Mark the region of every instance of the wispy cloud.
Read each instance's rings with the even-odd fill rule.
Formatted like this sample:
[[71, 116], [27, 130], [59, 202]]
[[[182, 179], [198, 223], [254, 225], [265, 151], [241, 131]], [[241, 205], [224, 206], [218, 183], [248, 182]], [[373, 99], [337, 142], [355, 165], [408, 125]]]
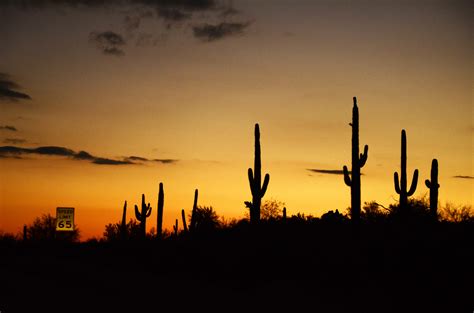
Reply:
[[243, 33], [244, 29], [250, 25], [250, 22], [242, 23], [232, 23], [222, 22], [217, 24], [206, 24], [194, 26], [193, 29], [194, 36], [202, 41], [206, 42], [210, 42], [225, 38], [226, 37], [238, 35]]
[[91, 32], [89, 35], [89, 41], [94, 44], [97, 48], [107, 55], [120, 56], [124, 55], [124, 50], [123, 52], [122, 47], [126, 45], [126, 41], [120, 34], [110, 31], [106, 31], [102, 32]]
[[0, 126], [0, 130], [10, 131], [12, 132], [16, 132], [18, 131], [16, 127], [9, 125], [2, 125], [4, 126]]
[[455, 175], [457, 176], [453, 176], [453, 178], [462, 179], [474, 179], [474, 178], [473, 176], [463, 175]]
[[[307, 169], [307, 171], [308, 171], [321, 174], [338, 175], [342, 175], [344, 174], [343, 170], [339, 170], [321, 169]], [[351, 174], [351, 171], [349, 171], [349, 174]], [[361, 175], [364, 175], [362, 172]]]
[[19, 85], [11, 79], [10, 75], [0, 72], [0, 101], [15, 102], [21, 100], [31, 100], [31, 98], [28, 94], [21, 92], [17, 91], [17, 89], [22, 89]]
[[25, 139], [13, 138], [5, 138], [3, 142], [7, 144], [14, 144], [14, 145], [26, 143], [26, 140]]
[[14, 146], [2, 146], [0, 149], [0, 158], [21, 158], [25, 155], [61, 156], [73, 160], [84, 161], [88, 161], [94, 164], [101, 165], [136, 165], [143, 164], [147, 162], [154, 162], [158, 161], [164, 164], [176, 163], [179, 160], [171, 159], [157, 159], [151, 160], [146, 158], [135, 156], [116, 158], [115, 159], [95, 156], [85, 151], [81, 151], [77, 152], [68, 148], [57, 146], [45, 146], [33, 148], [25, 148]]

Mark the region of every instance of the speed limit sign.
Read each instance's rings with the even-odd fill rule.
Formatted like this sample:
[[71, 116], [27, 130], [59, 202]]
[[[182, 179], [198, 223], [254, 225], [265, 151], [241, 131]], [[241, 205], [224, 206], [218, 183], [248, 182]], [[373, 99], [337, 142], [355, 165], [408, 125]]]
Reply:
[[56, 231], [73, 231], [74, 229], [74, 208], [68, 207], [57, 207], [56, 214]]

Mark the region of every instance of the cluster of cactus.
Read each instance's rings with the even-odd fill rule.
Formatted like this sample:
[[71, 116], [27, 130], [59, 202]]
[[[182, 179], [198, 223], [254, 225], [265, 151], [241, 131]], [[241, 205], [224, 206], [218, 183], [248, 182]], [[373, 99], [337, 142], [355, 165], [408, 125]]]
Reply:
[[361, 204], [361, 169], [366, 163], [368, 156], [368, 145], [364, 145], [364, 152], [359, 155], [359, 115], [356, 97], [353, 97], [352, 123], [348, 124], [352, 127], [352, 169], [350, 175], [347, 166], [343, 166], [343, 172], [345, 184], [351, 188], [351, 219], [356, 223], [360, 220]]
[[261, 181], [261, 161], [260, 138], [260, 134], [259, 125], [255, 123], [255, 147], [254, 166], [254, 170], [251, 168], [248, 169], [248, 177], [251, 191], [252, 195], [252, 203], [246, 202], [246, 203], [250, 210], [250, 223], [257, 223], [260, 219], [260, 213], [261, 201], [267, 189], [269, 183], [270, 175], [266, 173], [263, 184], [262, 186]]
[[[348, 124], [352, 127], [352, 149], [351, 153], [352, 159], [352, 167], [350, 172], [347, 166], [343, 166], [344, 183], [351, 188], [351, 219], [356, 223], [360, 220], [361, 208], [361, 169], [366, 163], [368, 156], [368, 145], [365, 145], [363, 153], [359, 153], [359, 112], [357, 104], [357, 98], [353, 96], [352, 123]], [[248, 176], [252, 197], [252, 202], [245, 202], [246, 206], [250, 209], [250, 223], [258, 223], [260, 220], [261, 202], [266, 192], [270, 179], [270, 175], [266, 173], [262, 185], [261, 162], [260, 133], [259, 124], [255, 124], [255, 143], [254, 168], [248, 168]], [[397, 172], [394, 173], [394, 178], [395, 190], [400, 196], [399, 202], [400, 212], [406, 212], [408, 205], [408, 197], [412, 196], [416, 190], [418, 178], [418, 169], [415, 169], [412, 182], [409, 190], [407, 183], [407, 172], [406, 168], [407, 164], [406, 132], [402, 129], [401, 136], [401, 171], [400, 178]], [[438, 175], [438, 160], [432, 159], [431, 180], [426, 180], [425, 183], [430, 190], [430, 211], [433, 218], [437, 220], [438, 188], [439, 190]], [[140, 224], [141, 235], [145, 238], [146, 232], [146, 219], [150, 216], [152, 209], [150, 205], [145, 203], [145, 196], [143, 193], [142, 198], [141, 212], [135, 204], [135, 215]], [[198, 189], [195, 190], [193, 207], [189, 227], [186, 221], [185, 210], [181, 210], [181, 215], [184, 233], [193, 232], [196, 227], [196, 221], [198, 194]], [[157, 236], [161, 237], [163, 233], [163, 218], [164, 196], [163, 184], [160, 182], [159, 186], [157, 210]], [[125, 200], [121, 226], [121, 233], [124, 239], [127, 235], [126, 215], [127, 203]], [[174, 234], [178, 235], [178, 220], [177, 218], [173, 226]], [[286, 207], [283, 210], [283, 220], [286, 221]]]
[[[364, 152], [359, 155], [359, 115], [356, 97], [353, 97], [353, 104], [352, 127], [352, 172], [348, 171], [347, 166], [343, 167], [344, 180], [346, 184], [351, 187], [351, 218], [355, 223], [360, 219], [361, 205], [361, 183], [360, 178], [361, 174], [360, 170], [366, 163], [368, 155], [368, 146], [365, 144]], [[397, 172], [394, 173], [394, 183], [396, 192], [400, 195], [399, 202], [400, 213], [406, 213], [408, 206], [408, 197], [412, 196], [416, 190], [418, 178], [418, 169], [415, 169], [412, 182], [408, 190], [407, 177], [407, 153], [406, 132], [402, 129], [401, 136], [401, 171], [400, 178]], [[438, 162], [433, 158], [431, 172], [431, 181], [426, 179], [425, 184], [430, 190], [430, 213], [433, 219], [437, 220], [438, 187], [439, 189], [438, 178]]]

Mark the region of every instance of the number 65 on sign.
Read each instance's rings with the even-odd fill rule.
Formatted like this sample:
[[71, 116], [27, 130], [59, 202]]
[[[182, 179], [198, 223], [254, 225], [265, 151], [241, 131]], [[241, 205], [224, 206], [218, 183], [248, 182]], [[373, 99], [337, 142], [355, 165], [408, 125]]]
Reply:
[[57, 207], [56, 214], [56, 231], [73, 231], [74, 229], [74, 208], [68, 207]]

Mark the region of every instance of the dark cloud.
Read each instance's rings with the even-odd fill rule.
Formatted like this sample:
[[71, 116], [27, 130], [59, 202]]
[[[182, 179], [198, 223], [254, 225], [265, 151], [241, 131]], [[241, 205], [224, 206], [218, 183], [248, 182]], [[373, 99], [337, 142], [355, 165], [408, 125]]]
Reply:
[[0, 72], [0, 101], [4, 100], [5, 101], [13, 101], [13, 102], [21, 100], [31, 100], [31, 98], [28, 94], [17, 91], [14, 89], [21, 89], [21, 88], [18, 84], [11, 80], [10, 75]]
[[105, 158], [96, 158], [94, 159], [93, 159], [92, 163], [100, 165], [122, 165], [135, 164], [139, 164], [130, 161], [124, 160], [117, 160]]
[[125, 158], [130, 161], [134, 161], [145, 162], [150, 161], [146, 158], [135, 156], [132, 156]]
[[7, 144], [14, 144], [14, 145], [18, 144], [22, 144], [26, 142], [26, 140], [25, 139], [9, 138], [5, 138], [3, 142]]
[[453, 176], [453, 178], [462, 179], [474, 179], [474, 178], [473, 176], [463, 175], [455, 175], [457, 176]]
[[96, 45], [97, 48], [101, 50], [104, 54], [109, 55], [120, 56], [125, 54], [122, 48], [126, 43], [125, 39], [119, 34], [111, 31], [106, 31], [102, 32], [91, 32], [89, 35], [89, 41]]
[[[344, 174], [343, 170], [335, 170], [317, 169], [307, 169], [308, 171], [323, 174], [338, 175], [342, 175]], [[349, 172], [350, 175], [351, 173], [351, 171], [347, 171]], [[361, 173], [361, 175], [365, 175], [363, 174]]]
[[[85, 151], [76, 152], [73, 150], [68, 148], [56, 146], [46, 146], [34, 148], [24, 148], [13, 146], [2, 146], [0, 149], [0, 158], [20, 158], [24, 155], [29, 155], [34, 154], [38, 155], [55, 156], [67, 157], [73, 160], [79, 160], [88, 161], [94, 164], [103, 165], [137, 165], [146, 163], [152, 161], [142, 157], [133, 156], [115, 159], [100, 157], [95, 156]], [[161, 163], [166, 164], [175, 162], [178, 160], [166, 160], [160, 160]]]
[[173, 159], [153, 159], [152, 161], [164, 164], [169, 164], [177, 162], [179, 160]]
[[191, 14], [175, 8], [164, 8], [158, 10], [158, 17], [162, 17], [165, 21], [170, 22], [180, 22], [191, 18]]
[[193, 27], [194, 36], [202, 41], [206, 42], [210, 42], [225, 38], [226, 37], [242, 34], [245, 28], [247, 28], [251, 23], [231, 23], [223, 22], [218, 24], [212, 25], [214, 24], [205, 24]]
[[16, 132], [18, 131], [16, 127], [8, 125], [2, 125], [4, 126], [0, 126], [0, 130], [2, 130]]

